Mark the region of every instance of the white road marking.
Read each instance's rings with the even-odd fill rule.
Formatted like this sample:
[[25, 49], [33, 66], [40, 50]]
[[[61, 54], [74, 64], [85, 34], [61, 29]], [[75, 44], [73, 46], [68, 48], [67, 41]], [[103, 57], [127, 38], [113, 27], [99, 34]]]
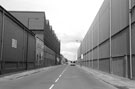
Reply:
[[59, 77], [60, 78], [62, 75], [59, 76]]
[[55, 81], [55, 84], [59, 79], [58, 77]]
[[[66, 67], [59, 76], [55, 81], [56, 84], [60, 78], [64, 73], [67, 69], [67, 67]], [[54, 85], [53, 83], [49, 89], [51, 89], [55, 86]]]
[[51, 89], [55, 86], [54, 85], [53, 83], [49, 89]]

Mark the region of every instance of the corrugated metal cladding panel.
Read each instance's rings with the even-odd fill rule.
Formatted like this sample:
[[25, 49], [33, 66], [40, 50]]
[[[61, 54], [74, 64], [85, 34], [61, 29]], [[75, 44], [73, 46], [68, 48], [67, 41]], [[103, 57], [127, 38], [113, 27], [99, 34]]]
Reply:
[[112, 12], [111, 17], [112, 15], [112, 22], [111, 20], [112, 26], [112, 35], [116, 33], [121, 30], [128, 25], [128, 14], [129, 12], [128, 7], [129, 9], [128, 4], [129, 6], [128, 0], [112, 0]]
[[109, 68], [110, 64], [110, 60], [108, 59], [100, 59], [99, 62], [99, 69], [106, 72], [109, 72], [110, 66]]
[[93, 60], [93, 68], [96, 69], [98, 68], [98, 60]]
[[92, 46], [93, 44], [93, 39], [92, 35], [93, 37], [92, 33], [92, 29], [90, 32], [90, 36], [89, 41], [90, 39], [90, 43], [89, 47], [90, 45], [90, 50], [94, 47]]
[[89, 56], [90, 56], [89, 60], [92, 60], [92, 51], [91, 51]]
[[88, 46], [88, 50], [91, 50], [92, 48], [92, 43], [93, 45], [92, 40], [92, 34], [93, 36], [92, 32], [93, 28], [93, 24], [92, 23], [88, 31], [88, 42], [89, 42]]
[[17, 62], [22, 61], [24, 57], [23, 52], [24, 45], [22, 44], [24, 43], [23, 36], [23, 29], [19, 27], [19, 26], [6, 16], [5, 17], [5, 22], [4, 29], [5, 27], [4, 31], [5, 29], [4, 34], [4, 41], [3, 45], [4, 43], [3, 52], [3, 60], [7, 62], [12, 62], [10, 61]]
[[132, 22], [134, 22], [135, 20], [135, 9], [132, 9], [132, 14], [131, 12], [132, 16]]
[[83, 62], [85, 59], [85, 55], [83, 55]]
[[88, 60], [88, 54], [86, 54], [86, 60]]
[[27, 61], [30, 62], [35, 62], [36, 52], [36, 41], [35, 37], [29, 34], [28, 35], [28, 57]]
[[125, 74], [125, 70], [123, 69], [125, 69], [124, 65], [125, 67], [124, 63], [125, 65], [124, 61], [124, 57], [119, 57], [117, 58], [113, 58], [112, 66], [113, 68], [112, 67], [113, 71], [113, 74], [120, 75], [118, 76], [123, 76], [124, 78]]
[[98, 48], [95, 48], [93, 51], [93, 59], [98, 59]]
[[132, 66], [133, 70], [133, 79], [135, 79], [135, 64], [134, 66], [135, 62], [135, 56], [133, 56], [133, 59], [132, 57], [133, 60], [132, 62], [133, 66], [132, 64], [133, 68]]
[[45, 17], [45, 13], [43, 12], [33, 12], [19, 11], [10, 11], [10, 13], [14, 16], [20, 21], [27, 27], [33, 30], [42, 29], [44, 29]]
[[90, 60], [90, 52], [86, 55], [88, 56], [87, 60]]
[[135, 24], [133, 24], [132, 27], [132, 53], [135, 54]]
[[98, 13], [94, 21], [93, 36], [93, 47], [94, 47], [98, 45], [98, 43], [99, 37], [98, 39], [99, 35], [99, 15]]
[[110, 26], [110, 15], [109, 6], [109, 2], [108, 1], [110, 0], [105, 0], [100, 10], [100, 18], [99, 16], [100, 20], [100, 24], [99, 22], [100, 26], [99, 35], [100, 40], [99, 38], [100, 42], [100, 43], [109, 38], [110, 30], [109, 32]]
[[89, 43], [88, 38], [89, 40], [88, 36], [89, 36], [87, 32], [86, 44], [87, 42], [86, 47], [87, 45], [86, 49], [87, 53], [89, 50]]
[[87, 36], [86, 34], [85, 43], [85, 54], [87, 51]]
[[[0, 41], [2, 38], [1, 39], [2, 34], [2, 12], [0, 10]], [[0, 51], [1, 49], [1, 40], [0, 42]], [[1, 54], [1, 51], [0, 53]], [[0, 56], [1, 58], [1, 55]]]
[[88, 50], [90, 50], [90, 44], [91, 46], [90, 41], [90, 31], [88, 31], [88, 40], [87, 38], [88, 46]]
[[107, 58], [111, 55], [109, 54], [110, 52], [109, 53], [110, 48], [109, 41], [106, 42], [99, 46], [99, 58]]
[[128, 46], [128, 39], [129, 41], [128, 36], [128, 29], [125, 30], [118, 34], [114, 37], [112, 39], [112, 56], [122, 56], [127, 54]]
[[86, 53], [86, 39], [84, 39], [84, 53]]

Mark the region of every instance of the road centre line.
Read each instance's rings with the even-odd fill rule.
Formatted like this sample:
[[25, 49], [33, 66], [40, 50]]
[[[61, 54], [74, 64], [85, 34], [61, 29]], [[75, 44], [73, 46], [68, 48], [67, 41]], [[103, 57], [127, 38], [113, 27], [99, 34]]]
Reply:
[[[59, 76], [55, 81], [55, 83], [58, 82], [58, 81], [60, 78], [64, 73], [67, 69], [67, 67], [66, 67]], [[49, 89], [51, 89], [55, 86], [54, 85], [53, 83]]]
[[54, 85], [53, 83], [49, 89], [51, 89], [55, 86]]
[[58, 77], [55, 81], [55, 84], [59, 79]]

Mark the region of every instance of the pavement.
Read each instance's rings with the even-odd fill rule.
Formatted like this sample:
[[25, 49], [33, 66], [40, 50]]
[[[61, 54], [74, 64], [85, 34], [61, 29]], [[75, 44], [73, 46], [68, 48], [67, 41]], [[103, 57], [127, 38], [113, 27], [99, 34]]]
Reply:
[[101, 71], [86, 67], [82, 66], [78, 66], [78, 68], [80, 68], [86, 71], [87, 73], [92, 74], [98, 79], [99, 79], [105, 82], [115, 86], [120, 89], [135, 89], [135, 80], [131, 80], [127, 78], [122, 77], [112, 74], [111, 74]]

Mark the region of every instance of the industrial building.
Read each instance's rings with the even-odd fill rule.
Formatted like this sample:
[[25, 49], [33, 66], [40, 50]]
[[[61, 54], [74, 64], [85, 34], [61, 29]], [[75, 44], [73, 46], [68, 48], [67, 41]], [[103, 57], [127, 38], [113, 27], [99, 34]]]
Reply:
[[[45, 13], [43, 12], [21, 12], [15, 11], [9, 12], [6, 10], [1, 6], [0, 7], [0, 50], [0, 75], [13, 72], [22, 71], [44, 67], [53, 66], [58, 64], [60, 63], [56, 60], [58, 59], [60, 55], [60, 42], [57, 38], [55, 34], [52, 30], [53, 29], [46, 29], [46, 24]], [[43, 38], [45, 38], [48, 37], [52, 38], [53, 39], [49, 39], [52, 43], [50, 43], [46, 45], [46, 40]], [[46, 32], [46, 30], [51, 30], [48, 34], [45, 34]], [[52, 44], [54, 42], [58, 42], [59, 44], [59, 45]], [[59, 49], [57, 52], [54, 48], [54, 47], [58, 49]], [[48, 35], [51, 34], [55, 35], [55, 36], [49, 37], [52, 35]], [[52, 45], [48, 47], [47, 45]]]
[[104, 0], [104, 1], [94, 20], [84, 38], [78, 50], [78, 63], [81, 65], [92, 68], [98, 70], [113, 74], [124, 77], [132, 79], [135, 79], [135, 33], [135, 0]]
[[[55, 33], [49, 23], [49, 20], [46, 20], [45, 12], [31, 11], [9, 11], [9, 12], [28, 28], [29, 28], [29, 30], [33, 32], [36, 36], [37, 37], [45, 43], [43, 44], [47, 47], [44, 48], [48, 47], [47, 49], [53, 50], [52, 51], [52, 52], [48, 54], [55, 56], [55, 58], [54, 56], [55, 60], [58, 58], [60, 58], [60, 42], [57, 37]], [[58, 62], [55, 62], [57, 61], [51, 63], [53, 63], [53, 64]], [[45, 54], [46, 55], [49, 53]]]

